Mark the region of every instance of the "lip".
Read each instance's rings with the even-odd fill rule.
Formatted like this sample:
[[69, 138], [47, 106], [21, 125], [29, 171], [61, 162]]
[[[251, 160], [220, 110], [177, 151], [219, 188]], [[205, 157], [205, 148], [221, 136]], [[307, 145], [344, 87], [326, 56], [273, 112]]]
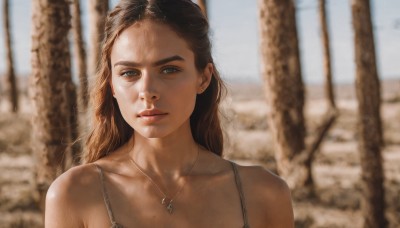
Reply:
[[144, 110], [138, 113], [138, 117], [148, 117], [153, 116], [166, 115], [167, 113], [157, 109], [147, 109], [145, 110]]
[[141, 119], [146, 123], [151, 123], [156, 122], [164, 118], [164, 117], [169, 114], [167, 113], [157, 109], [147, 109], [138, 113], [137, 117]]

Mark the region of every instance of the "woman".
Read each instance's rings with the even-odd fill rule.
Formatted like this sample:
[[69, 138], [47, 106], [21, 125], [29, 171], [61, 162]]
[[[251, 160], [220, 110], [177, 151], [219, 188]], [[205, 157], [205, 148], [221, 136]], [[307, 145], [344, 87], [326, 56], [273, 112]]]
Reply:
[[54, 181], [47, 193], [45, 221], [46, 227], [243, 227], [293, 227], [293, 216], [290, 195], [287, 185], [283, 180], [259, 167], [242, 167], [221, 158], [223, 147], [222, 133], [218, 117], [220, 97], [224, 87], [213, 62], [208, 34], [208, 23], [198, 7], [189, 0], [127, 0], [122, 2], [108, 15], [99, 71], [92, 94], [95, 115], [93, 129], [88, 138], [85, 164], [71, 169]]

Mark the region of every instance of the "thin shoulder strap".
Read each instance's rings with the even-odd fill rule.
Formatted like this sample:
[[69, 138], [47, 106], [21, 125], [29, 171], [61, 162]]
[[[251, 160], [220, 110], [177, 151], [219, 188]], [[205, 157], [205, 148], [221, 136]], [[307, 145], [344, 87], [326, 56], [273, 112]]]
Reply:
[[238, 170], [236, 164], [232, 162], [230, 162], [234, 172], [235, 180], [236, 184], [239, 194], [241, 204], [243, 219], [244, 223], [243, 228], [249, 228], [247, 213], [246, 205], [245, 203], [245, 199], [244, 195], [240, 178]]
[[105, 180], [103, 172], [99, 165], [93, 163], [96, 167], [99, 172], [100, 177], [101, 185], [103, 196], [104, 201], [112, 226], [111, 226], [112, 228], [117, 227], [121, 227], [117, 224], [119, 223], [116, 223], [115, 218], [112, 211], [110, 202], [106, 189], [105, 184]]

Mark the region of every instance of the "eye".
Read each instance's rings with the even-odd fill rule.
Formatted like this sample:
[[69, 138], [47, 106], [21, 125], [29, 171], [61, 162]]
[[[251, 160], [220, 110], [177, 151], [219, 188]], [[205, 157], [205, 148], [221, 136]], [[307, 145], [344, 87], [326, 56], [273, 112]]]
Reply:
[[160, 71], [164, 74], [171, 74], [176, 73], [182, 71], [177, 67], [172, 66], [168, 66], [166, 67], [165, 67]]
[[137, 70], [128, 70], [121, 72], [120, 76], [125, 77], [135, 77], [140, 75], [140, 72]]

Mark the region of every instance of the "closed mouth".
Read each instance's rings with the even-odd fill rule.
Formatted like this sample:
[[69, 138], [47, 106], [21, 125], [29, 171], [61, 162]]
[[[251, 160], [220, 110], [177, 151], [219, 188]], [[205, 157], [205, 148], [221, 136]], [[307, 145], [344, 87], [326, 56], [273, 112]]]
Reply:
[[153, 117], [166, 115], [169, 114], [156, 109], [151, 109], [153, 110], [144, 110], [140, 112], [137, 116], [138, 117]]

